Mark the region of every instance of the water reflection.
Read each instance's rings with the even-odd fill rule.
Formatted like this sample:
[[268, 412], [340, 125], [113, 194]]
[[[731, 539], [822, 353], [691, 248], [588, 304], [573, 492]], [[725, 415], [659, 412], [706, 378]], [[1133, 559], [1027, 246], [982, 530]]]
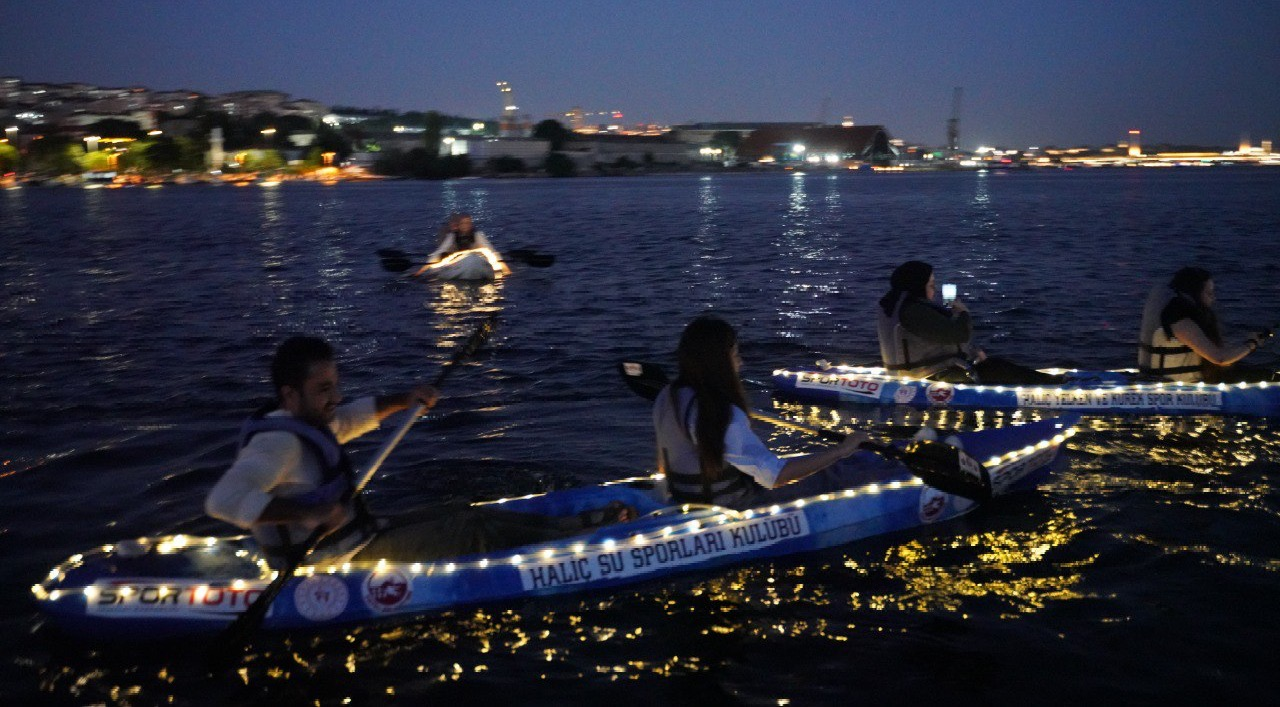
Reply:
[[698, 283], [704, 301], [702, 305], [714, 309], [728, 294], [728, 279], [717, 265], [728, 257], [721, 242], [723, 209], [720, 203], [719, 188], [714, 177], [707, 175], [700, 179], [697, 191], [697, 203], [698, 223], [693, 239], [701, 252], [689, 262], [687, 281]]

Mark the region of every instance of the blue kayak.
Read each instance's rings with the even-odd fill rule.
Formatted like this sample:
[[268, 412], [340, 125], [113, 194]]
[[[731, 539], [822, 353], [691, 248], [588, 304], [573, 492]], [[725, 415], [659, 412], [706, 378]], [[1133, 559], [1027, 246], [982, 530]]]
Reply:
[[[847, 490], [744, 511], [708, 506], [671, 506], [663, 500], [661, 476], [643, 477], [495, 502], [510, 510], [565, 516], [619, 500], [635, 507], [641, 515], [637, 520], [596, 528], [580, 537], [426, 564], [378, 562], [300, 567], [272, 604], [262, 627], [279, 630], [312, 629], [409, 617], [465, 605], [605, 589], [683, 572], [702, 570], [838, 546], [861, 539], [946, 521], [977, 508], [977, 502], [928, 487], [900, 464], [866, 451], [841, 462], [855, 466], [864, 482]], [[180, 535], [130, 540], [89, 550], [57, 565], [32, 591], [39, 610], [60, 632], [88, 640], [143, 640], [216, 633], [226, 628], [268, 584], [273, 575], [250, 537], [194, 537]], [[1032, 487], [1045, 476], [1080, 417], [1070, 416], [956, 435], [966, 451], [987, 467], [994, 495]]]
[[1044, 369], [1048, 373], [1067, 376], [1066, 382], [1052, 385], [1000, 385], [956, 384], [894, 376], [881, 367], [816, 365], [774, 370], [772, 380], [777, 391], [795, 399], [830, 404], [851, 403], [885, 405], [901, 404], [924, 408], [1035, 408], [1059, 411], [1153, 414], [1234, 414], [1254, 416], [1280, 416], [1280, 383], [1261, 383], [1216, 384], [1138, 381], [1136, 370], [1093, 371]]

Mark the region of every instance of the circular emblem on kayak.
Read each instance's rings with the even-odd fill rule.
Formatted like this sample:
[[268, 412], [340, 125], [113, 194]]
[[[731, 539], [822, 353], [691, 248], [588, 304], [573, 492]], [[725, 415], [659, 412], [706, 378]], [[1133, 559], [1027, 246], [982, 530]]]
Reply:
[[364, 584], [364, 601], [371, 608], [378, 611], [391, 611], [408, 601], [412, 593], [411, 580], [398, 570], [391, 569], [370, 574]]
[[305, 578], [300, 582], [294, 592], [294, 602], [300, 615], [309, 620], [318, 622], [332, 620], [338, 616], [345, 610], [349, 600], [349, 592], [344, 582], [335, 577], [327, 575], [318, 575]]
[[894, 397], [896, 403], [901, 404], [906, 404], [911, 402], [915, 397], [918, 389], [914, 386], [902, 386], [895, 390]]
[[921, 492], [919, 504], [919, 517], [922, 523], [931, 523], [937, 521], [942, 515], [947, 503], [948, 495], [932, 487], [924, 486]]
[[953, 387], [948, 384], [939, 382], [930, 385], [927, 391], [927, 396], [929, 403], [937, 405], [943, 405], [949, 403], [952, 399], [954, 392]]

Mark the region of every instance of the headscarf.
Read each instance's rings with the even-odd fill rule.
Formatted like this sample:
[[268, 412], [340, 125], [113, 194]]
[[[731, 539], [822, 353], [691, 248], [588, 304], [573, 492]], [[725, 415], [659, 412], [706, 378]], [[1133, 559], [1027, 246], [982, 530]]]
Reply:
[[891, 290], [878, 302], [886, 315], [891, 316], [904, 296], [922, 299], [927, 299], [926, 288], [933, 271], [932, 266], [922, 261], [912, 260], [904, 263], [896, 268], [893, 272], [890, 279]]

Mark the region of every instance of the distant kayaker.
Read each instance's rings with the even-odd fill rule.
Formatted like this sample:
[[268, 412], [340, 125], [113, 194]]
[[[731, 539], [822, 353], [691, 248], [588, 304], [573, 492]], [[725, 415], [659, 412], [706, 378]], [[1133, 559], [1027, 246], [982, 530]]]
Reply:
[[922, 261], [907, 261], [894, 270], [890, 279], [891, 288], [879, 302], [877, 328], [883, 364], [892, 374], [952, 382], [977, 382], [997, 384], [1049, 384], [1062, 382], [1062, 378], [1019, 365], [1002, 358], [987, 356], [982, 349], [972, 344], [972, 320], [967, 306], [957, 298], [947, 305], [935, 303], [937, 288], [932, 266]]
[[1243, 344], [1227, 345], [1224, 341], [1214, 307], [1216, 300], [1215, 284], [1209, 271], [1198, 267], [1184, 267], [1175, 274], [1170, 282], [1156, 286], [1148, 297], [1140, 329], [1139, 368], [1142, 373], [1175, 381], [1217, 383], [1253, 382], [1277, 380], [1275, 372], [1237, 362], [1257, 350], [1270, 332], [1253, 333]]
[[475, 229], [472, 217], [465, 213], [456, 213], [451, 215], [448, 221], [437, 236], [438, 240], [436, 249], [428, 256], [426, 265], [414, 274], [418, 275], [428, 270], [431, 265], [456, 252], [483, 248], [492, 252], [497, 262], [497, 268], [503, 273], [509, 273], [511, 269], [502, 261], [501, 256], [482, 232]]
[[242, 427], [238, 457], [209, 493], [204, 506], [208, 514], [251, 532], [274, 567], [300, 555], [317, 529], [324, 538], [312, 557], [332, 562], [350, 559], [385, 559], [397, 561], [423, 561], [566, 537], [592, 526], [632, 519], [635, 511], [619, 504], [575, 516], [552, 517], [473, 507], [430, 507], [393, 518], [373, 518], [359, 497], [350, 497], [358, 474], [342, 445], [377, 428], [383, 419], [416, 403], [429, 408], [435, 405], [439, 393], [429, 385], [418, 385], [401, 394], [361, 398], [343, 406], [333, 348], [320, 338], [300, 336], [288, 339], [277, 349], [270, 369], [277, 402], [254, 413]]
[[836, 445], [802, 457], [780, 458], [770, 451], [750, 427], [746, 397], [742, 387], [736, 330], [724, 320], [710, 315], [694, 319], [683, 331], [677, 352], [679, 360], [679, 376], [658, 394], [653, 409], [660, 469], [665, 473], [669, 492], [676, 503], [707, 503], [733, 508], [747, 508], [853, 487], [860, 482], [850, 470], [832, 466], [852, 453], [869, 437], [855, 432]]

